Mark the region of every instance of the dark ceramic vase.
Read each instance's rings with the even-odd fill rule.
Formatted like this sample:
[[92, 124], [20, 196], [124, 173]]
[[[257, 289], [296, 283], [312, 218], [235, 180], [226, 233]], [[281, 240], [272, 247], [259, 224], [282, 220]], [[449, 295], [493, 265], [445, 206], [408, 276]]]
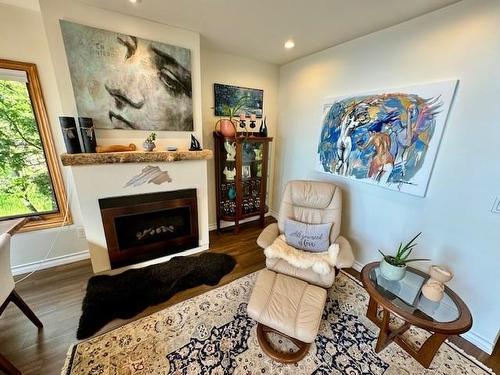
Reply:
[[261, 119], [261, 124], [259, 128], [259, 135], [262, 137], [267, 137], [268, 135], [268, 131], [266, 122], [267, 118], [266, 116], [262, 121]]
[[59, 119], [67, 152], [69, 154], [81, 153], [82, 152], [78, 136], [76, 124], [74, 117], [60, 116]]
[[83, 143], [83, 148], [85, 153], [96, 153], [96, 140], [94, 128], [92, 118], [84, 117], [79, 117], [78, 121], [79, 121], [81, 135]]

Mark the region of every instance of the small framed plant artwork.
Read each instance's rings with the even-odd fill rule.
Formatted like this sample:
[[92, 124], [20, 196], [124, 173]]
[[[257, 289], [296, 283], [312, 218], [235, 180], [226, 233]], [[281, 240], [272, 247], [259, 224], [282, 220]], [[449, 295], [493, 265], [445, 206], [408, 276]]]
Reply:
[[254, 115], [258, 118], [261, 118], [263, 113], [263, 90], [259, 89], [247, 88], [222, 84], [214, 83], [214, 97], [215, 103], [214, 107], [215, 111], [215, 116], [228, 116], [226, 108], [233, 108], [243, 97], [247, 97], [239, 107], [236, 113], [232, 115], [236, 117], [244, 114], [247, 116]]

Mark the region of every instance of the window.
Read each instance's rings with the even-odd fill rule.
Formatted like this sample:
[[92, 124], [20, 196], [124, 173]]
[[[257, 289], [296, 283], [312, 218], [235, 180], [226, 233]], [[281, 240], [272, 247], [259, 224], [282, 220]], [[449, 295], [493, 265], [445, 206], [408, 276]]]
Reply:
[[50, 132], [50, 128], [35, 64], [0, 60], [0, 221], [20, 217], [35, 217], [23, 229], [28, 230], [47, 228], [71, 223], [63, 184]]

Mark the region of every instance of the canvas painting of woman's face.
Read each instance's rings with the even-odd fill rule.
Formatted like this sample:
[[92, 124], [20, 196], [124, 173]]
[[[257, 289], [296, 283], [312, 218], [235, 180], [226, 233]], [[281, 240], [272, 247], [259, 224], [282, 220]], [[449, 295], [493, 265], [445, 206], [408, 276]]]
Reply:
[[191, 53], [189, 49], [151, 41], [127, 35], [81, 25], [65, 21], [60, 21], [78, 113], [82, 117], [91, 117], [96, 128], [168, 131], [193, 131], [191, 67]]

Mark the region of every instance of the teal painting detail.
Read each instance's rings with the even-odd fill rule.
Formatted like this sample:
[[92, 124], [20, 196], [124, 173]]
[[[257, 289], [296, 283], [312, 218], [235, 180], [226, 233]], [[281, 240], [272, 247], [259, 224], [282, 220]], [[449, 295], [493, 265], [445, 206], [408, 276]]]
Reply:
[[421, 196], [425, 195], [428, 181], [455, 87], [457, 81], [452, 81], [380, 93], [338, 98], [329, 101], [325, 104], [318, 150], [318, 168], [322, 172], [367, 182]]
[[220, 84], [214, 83], [214, 93], [215, 107], [214, 105], [215, 116], [226, 116], [224, 109], [225, 106], [234, 107], [242, 97], [246, 97], [247, 99], [239, 110], [235, 113], [235, 116], [239, 116], [240, 114], [244, 114], [248, 117], [253, 114], [258, 118], [261, 118], [263, 114], [263, 90]]

